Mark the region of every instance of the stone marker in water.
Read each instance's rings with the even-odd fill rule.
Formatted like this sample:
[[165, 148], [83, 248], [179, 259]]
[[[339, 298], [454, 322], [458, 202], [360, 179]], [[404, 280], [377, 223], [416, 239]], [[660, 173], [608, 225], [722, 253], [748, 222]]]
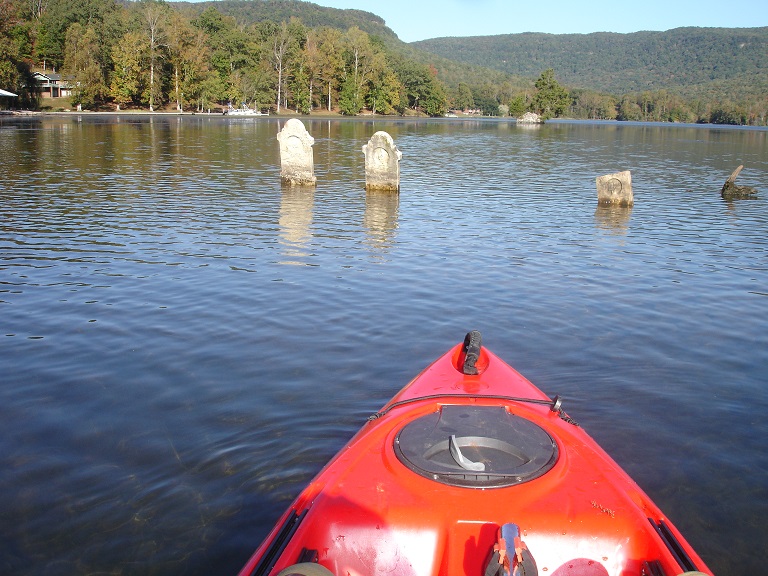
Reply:
[[366, 190], [383, 190], [398, 191], [400, 177], [399, 162], [402, 157], [402, 153], [396, 147], [391, 136], [382, 130], [372, 136], [367, 144], [362, 147], [365, 158]]
[[757, 193], [757, 189], [749, 186], [740, 186], [735, 184], [735, 180], [743, 168], [743, 165], [739, 165], [726, 181], [721, 190], [721, 197], [727, 200], [734, 199], [752, 198]]
[[283, 183], [292, 186], [312, 186], [316, 184], [316, 178], [314, 174], [312, 145], [314, 144], [314, 139], [307, 131], [301, 121], [295, 118], [291, 118], [286, 123], [282, 130], [278, 133], [277, 138], [280, 144], [281, 170], [281, 179]]
[[598, 177], [596, 179], [598, 198], [598, 203], [604, 205], [633, 206], [633, 196], [630, 170]]

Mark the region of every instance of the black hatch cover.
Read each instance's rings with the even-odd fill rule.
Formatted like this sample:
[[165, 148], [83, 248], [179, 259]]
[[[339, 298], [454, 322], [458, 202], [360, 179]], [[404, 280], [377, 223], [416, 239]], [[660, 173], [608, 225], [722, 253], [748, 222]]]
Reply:
[[554, 466], [558, 455], [557, 445], [545, 430], [533, 422], [509, 413], [504, 407], [486, 406], [462, 406], [448, 405], [436, 412], [421, 417], [404, 426], [395, 439], [395, 453], [402, 463], [417, 474], [447, 485], [477, 488], [505, 487], [532, 480], [542, 475]]

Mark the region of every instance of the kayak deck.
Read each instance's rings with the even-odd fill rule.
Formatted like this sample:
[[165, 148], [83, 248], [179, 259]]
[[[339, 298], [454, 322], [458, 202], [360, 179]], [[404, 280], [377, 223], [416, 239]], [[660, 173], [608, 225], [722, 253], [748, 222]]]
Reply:
[[[445, 576], [482, 574], [501, 525], [512, 522], [518, 525], [541, 574], [594, 576], [640, 574], [659, 576], [706, 569], [703, 562], [656, 506], [615, 462], [576, 424], [537, 388], [491, 353], [482, 349], [476, 363], [478, 374], [464, 374], [460, 369], [466, 353], [461, 344], [431, 365], [376, 414], [303, 491], [241, 572], [241, 576], [274, 573], [300, 561], [314, 560], [337, 575]], [[490, 429], [493, 437], [483, 436]]]

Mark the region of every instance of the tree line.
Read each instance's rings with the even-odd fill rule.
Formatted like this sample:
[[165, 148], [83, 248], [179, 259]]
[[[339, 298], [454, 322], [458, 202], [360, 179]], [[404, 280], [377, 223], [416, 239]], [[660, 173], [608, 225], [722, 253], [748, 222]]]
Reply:
[[[57, 71], [72, 89], [71, 104], [92, 110], [106, 107], [191, 110], [203, 111], [223, 105], [305, 113], [320, 109], [354, 115], [364, 110], [384, 114], [419, 113], [437, 117], [454, 108], [492, 116], [519, 115], [530, 109], [547, 117], [561, 116], [570, 110], [567, 91], [556, 82], [553, 70], [547, 70], [524, 94], [519, 88], [528, 84], [490, 76], [490, 82], [448, 85], [439, 79], [436, 67], [413, 58], [393, 44], [394, 35], [369, 34], [356, 25], [343, 29], [320, 24], [311, 28], [287, 11], [287, 19], [264, 18], [249, 22], [221, 12], [213, 2], [199, 11], [157, 0], [121, 4], [113, 0], [0, 0], [0, 47], [8, 57], [5, 68], [0, 68], [0, 84], [16, 89], [25, 104], [35, 106], [38, 95], [31, 75], [34, 66]], [[265, 10], [261, 3], [228, 3], [222, 5], [229, 9]], [[319, 8], [311, 4], [271, 1], [268, 7]], [[386, 29], [374, 15], [374, 29]], [[353, 11], [352, 18], [360, 19], [368, 13]], [[316, 21], [323, 15], [311, 13]]]
[[650, 90], [617, 96], [593, 90], [574, 88], [567, 89], [554, 80], [552, 68], [544, 71], [535, 83], [531, 82], [530, 87], [516, 90], [504, 85], [487, 84], [472, 88], [463, 83], [459, 84], [459, 93], [464, 94], [463, 101], [480, 109], [484, 115], [497, 116], [518, 116], [527, 111], [534, 111], [546, 118], [563, 116], [576, 119], [611, 120], [649, 122], [702, 123], [761, 126], [768, 125], [768, 99], [739, 100], [725, 96], [716, 98], [696, 97], [686, 98], [668, 89]]
[[8, 57], [0, 70], [0, 84], [17, 90], [25, 104], [34, 104], [37, 97], [30, 73], [35, 66], [57, 71], [72, 89], [71, 103], [90, 110], [107, 106], [206, 110], [227, 103], [277, 111], [292, 110], [303, 114], [321, 108], [352, 115], [367, 109], [374, 113], [405, 113], [409, 108], [434, 117], [446, 113], [448, 103], [445, 89], [433, 69], [389, 51], [381, 40], [355, 26], [345, 30], [325, 26], [309, 27], [296, 17], [278, 22], [267, 20], [245, 25], [211, 7], [192, 17], [162, 0], [146, 0], [123, 4], [110, 0], [0, 0], [0, 55]]
[[[532, 33], [463, 38], [439, 38], [412, 43], [411, 48], [426, 51], [434, 57], [448, 57], [469, 65], [479, 65], [517, 77], [532, 77], [543, 68], [557, 69], [560, 80], [571, 87], [572, 102], [566, 114], [579, 118], [614, 118], [626, 120], [703, 122], [764, 125], [768, 122], [768, 82], [765, 71], [768, 54], [768, 27], [743, 29], [707, 28], [680, 28], [662, 32], [571, 34], [550, 34]], [[500, 90], [500, 103], [507, 104], [505, 94]]]
[[[20, 94], [20, 106], [34, 109], [40, 102], [32, 76], [33, 69], [56, 70], [72, 88], [71, 104], [87, 109], [128, 108], [203, 110], [231, 105], [303, 113], [327, 109], [349, 115], [361, 113], [442, 115], [449, 110], [469, 111], [489, 116], [519, 116], [530, 110], [546, 118], [567, 116], [575, 118], [751, 124], [766, 124], [767, 100], [746, 101], [686, 97], [667, 89], [647, 90], [617, 97], [603, 92], [578, 88], [567, 89], [556, 80], [553, 68], [546, 68], [536, 81], [431, 56], [399, 41], [377, 16], [357, 10], [340, 11], [302, 2], [263, 0], [257, 2], [167, 3], [162, 0], [0, 0], [0, 86]], [[297, 14], [314, 23], [310, 27]]]

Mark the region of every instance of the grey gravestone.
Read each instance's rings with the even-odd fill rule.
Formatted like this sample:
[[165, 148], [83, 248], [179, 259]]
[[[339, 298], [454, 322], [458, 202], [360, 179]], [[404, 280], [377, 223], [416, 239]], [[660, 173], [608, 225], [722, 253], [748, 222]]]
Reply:
[[633, 196], [631, 180], [631, 173], [627, 171], [597, 177], [596, 182], [598, 198], [598, 204], [605, 205], [632, 206], [634, 201]]
[[277, 138], [280, 144], [281, 170], [281, 178], [282, 182], [291, 186], [311, 186], [316, 184], [316, 178], [314, 174], [312, 145], [314, 144], [314, 139], [307, 131], [301, 121], [295, 118], [291, 118], [286, 123], [282, 130], [278, 133]]
[[382, 130], [372, 136], [367, 144], [363, 146], [362, 150], [365, 155], [366, 189], [371, 190], [383, 190], [398, 191], [400, 184], [400, 173], [399, 164], [402, 154], [395, 145], [391, 136]]

